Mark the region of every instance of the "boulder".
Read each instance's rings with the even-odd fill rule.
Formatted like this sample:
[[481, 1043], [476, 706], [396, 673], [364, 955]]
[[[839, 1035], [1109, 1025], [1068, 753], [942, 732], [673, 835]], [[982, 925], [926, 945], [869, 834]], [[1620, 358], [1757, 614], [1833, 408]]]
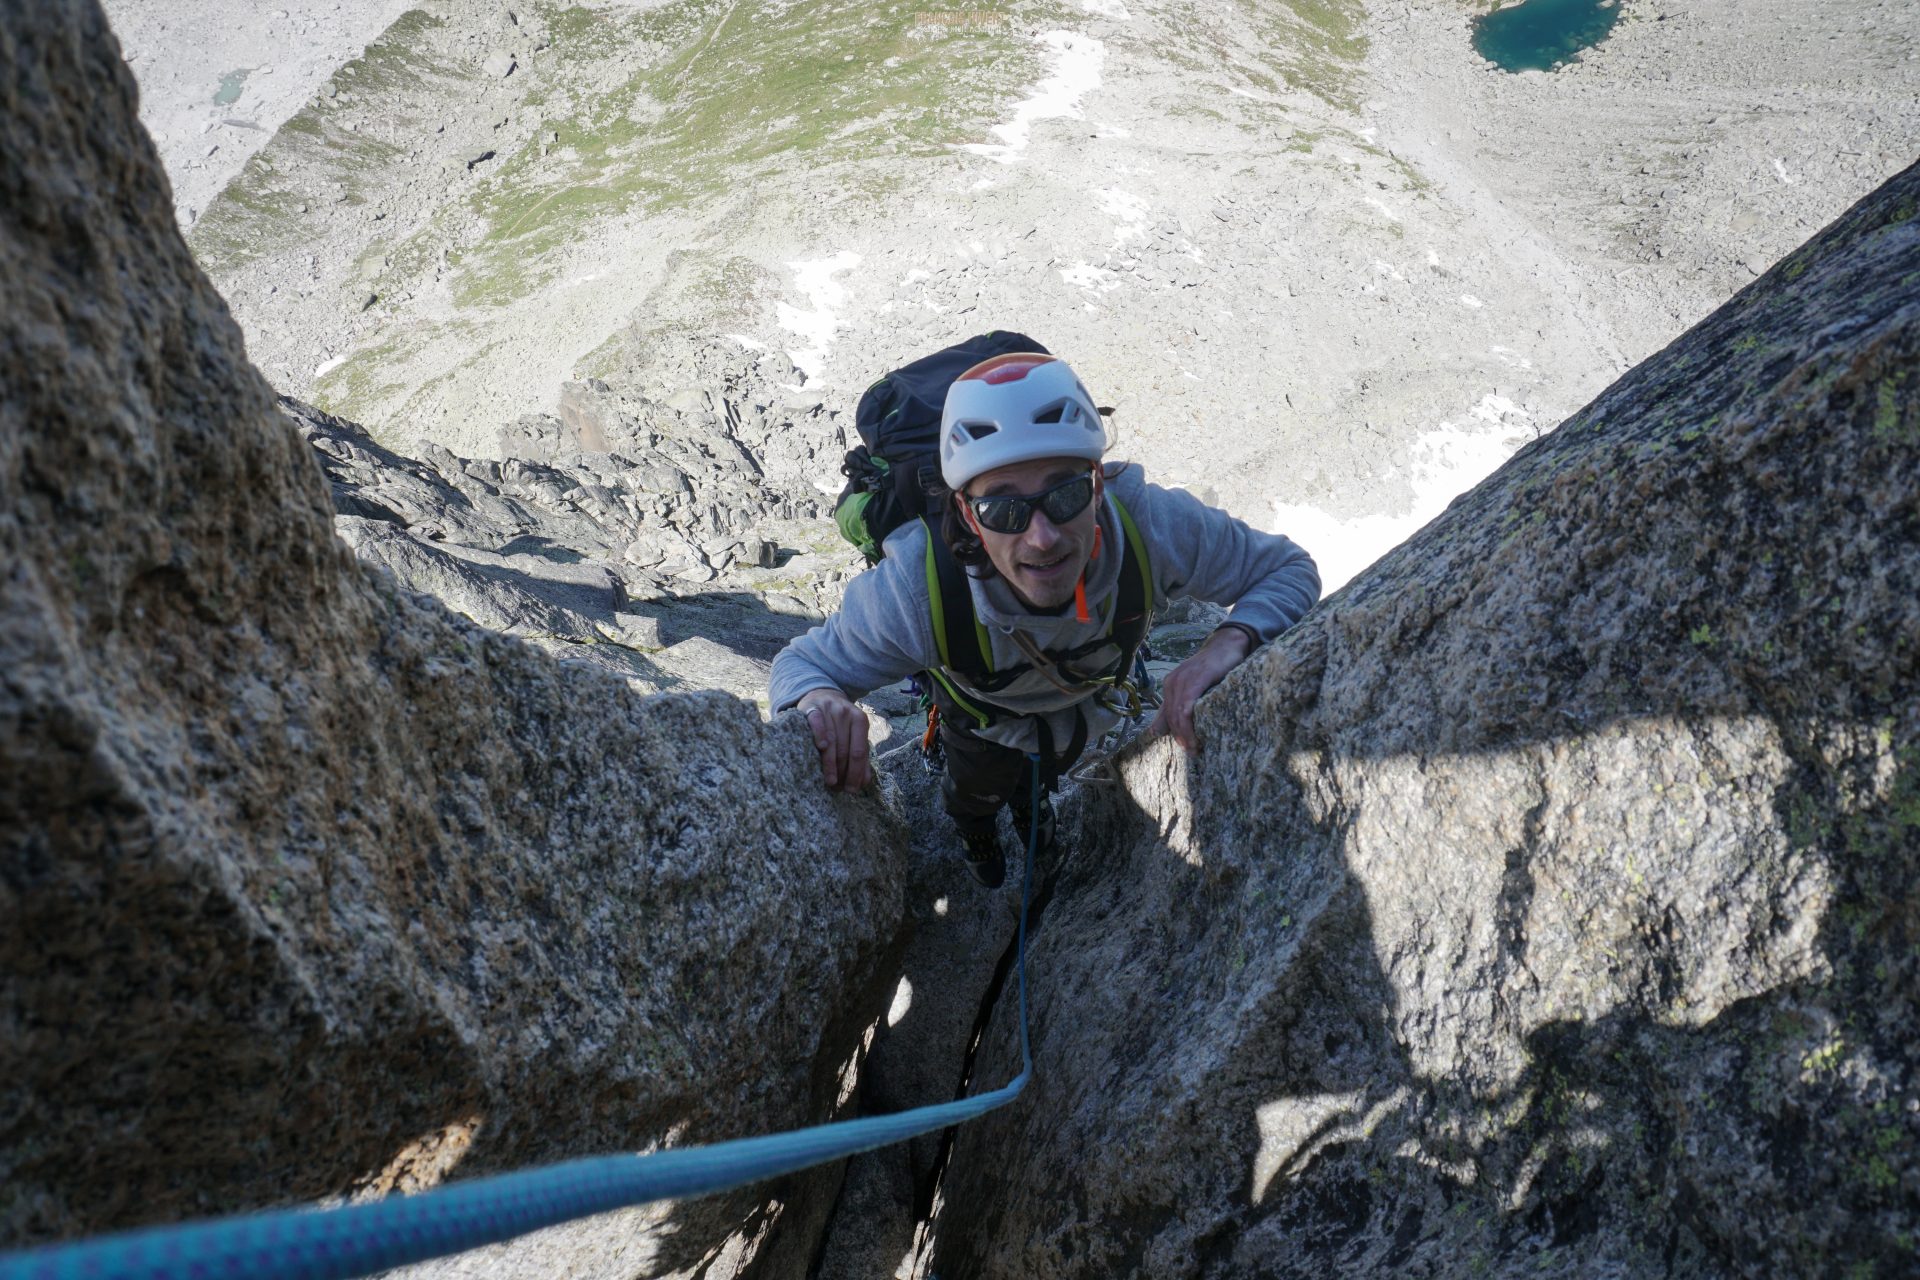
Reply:
[[[95, 2], [0, 3], [0, 588], [0, 1248], [182, 1218], [400, 1190], [571, 1157], [728, 1138], [820, 1121], [842, 1109], [865, 1033], [891, 998], [903, 898], [903, 833], [875, 802], [826, 794], [803, 725], [762, 723], [749, 705], [718, 693], [640, 699], [620, 680], [468, 623], [365, 566], [340, 542], [318, 457], [247, 362], [239, 330], [180, 239], [160, 163], [136, 119], [134, 82]], [[700, 1201], [617, 1213], [488, 1251], [488, 1275], [805, 1275], [838, 1179], [832, 1169]]]
[[[1401, 1275], [1912, 1275], [1920, 1225], [1920, 316], [1920, 167], [1909, 169], [1481, 485], [1235, 674], [1199, 708], [1205, 752], [1189, 759], [1164, 740], [1125, 759], [1122, 788], [1087, 794], [1072, 817], [1032, 949], [1035, 1079], [1021, 1102], [961, 1130], [942, 1189], [930, 1275], [965, 1278]], [[1018, 1063], [1011, 993], [995, 1008], [977, 1074], [1002, 1081]]]

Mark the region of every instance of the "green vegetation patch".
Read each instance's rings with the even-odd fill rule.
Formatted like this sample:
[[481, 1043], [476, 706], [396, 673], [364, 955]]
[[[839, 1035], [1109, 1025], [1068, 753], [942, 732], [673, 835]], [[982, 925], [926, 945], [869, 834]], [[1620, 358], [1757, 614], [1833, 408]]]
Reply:
[[[339, 97], [318, 96], [294, 115], [209, 206], [188, 237], [197, 255], [216, 273], [244, 268], [256, 260], [299, 248], [309, 237], [308, 216], [333, 204], [360, 206], [388, 182], [394, 163], [405, 155], [406, 147], [393, 139], [432, 133], [431, 125], [415, 114], [418, 105], [447, 96], [452, 85], [467, 76], [434, 52], [432, 36], [445, 23], [421, 10], [410, 10], [399, 18], [361, 56], [342, 67], [332, 80]], [[381, 127], [348, 130], [344, 124], [376, 115]], [[364, 109], [377, 100], [378, 112]]]
[[[1369, 47], [1364, 28], [1366, 12], [1361, 0], [1235, 0], [1231, 16], [1201, 3], [1186, 6], [1180, 29], [1191, 50], [1199, 56], [1193, 65], [1208, 72], [1231, 68], [1257, 87], [1276, 93], [1286, 86], [1304, 90], [1342, 109], [1356, 110], [1359, 101], [1358, 76]], [[1247, 45], [1240, 33], [1251, 29], [1256, 42]]]
[[315, 399], [319, 406], [338, 415], [351, 418], [360, 408], [406, 392], [405, 384], [390, 379], [403, 372], [405, 352], [398, 341], [389, 341], [355, 351], [341, 364], [317, 380]]
[[554, 35], [541, 102], [575, 104], [544, 119], [533, 142], [494, 163], [467, 205], [485, 224], [460, 302], [506, 302], [527, 286], [541, 256], [578, 240], [586, 226], [599, 219], [690, 207], [728, 197], [757, 179], [800, 168], [818, 173], [838, 162], [939, 156], [956, 143], [978, 140], [1020, 87], [1040, 76], [1044, 51], [1020, 34], [1006, 4], [973, 5], [956, 15], [904, 5], [883, 8], [837, 0], [783, 4], [753, 0], [679, 0], [646, 10], [551, 8], [541, 13]]

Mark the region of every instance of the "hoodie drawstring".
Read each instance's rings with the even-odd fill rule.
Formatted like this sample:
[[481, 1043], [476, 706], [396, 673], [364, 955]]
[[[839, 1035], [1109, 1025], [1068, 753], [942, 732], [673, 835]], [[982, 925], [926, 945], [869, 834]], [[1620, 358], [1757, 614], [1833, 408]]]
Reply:
[[1101, 527], [1096, 523], [1092, 548], [1087, 564], [1076, 582], [1074, 594], [1076, 620], [1083, 624], [1091, 621], [1086, 596], [1086, 580], [1087, 572], [1098, 558], [1101, 549], [1102, 533]]

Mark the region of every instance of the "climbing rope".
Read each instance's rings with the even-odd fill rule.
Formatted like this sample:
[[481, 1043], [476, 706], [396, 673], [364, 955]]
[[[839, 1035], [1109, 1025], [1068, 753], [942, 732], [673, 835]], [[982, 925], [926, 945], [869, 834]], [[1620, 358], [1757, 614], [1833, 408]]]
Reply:
[[[883, 1116], [867, 1117], [770, 1135], [648, 1154], [587, 1158], [343, 1208], [272, 1211], [193, 1224], [156, 1228], [0, 1256], [0, 1280], [345, 1280], [471, 1249], [586, 1216], [656, 1201], [707, 1195], [762, 1181], [969, 1121], [1010, 1102], [1022, 1092], [1032, 1074], [1026, 978], [1026, 918], [1031, 902], [1040, 805], [1031, 807], [1017, 948], [1021, 1071], [1007, 1086], [984, 1094]], [[1030, 756], [1035, 795], [1039, 787], [1039, 757]]]

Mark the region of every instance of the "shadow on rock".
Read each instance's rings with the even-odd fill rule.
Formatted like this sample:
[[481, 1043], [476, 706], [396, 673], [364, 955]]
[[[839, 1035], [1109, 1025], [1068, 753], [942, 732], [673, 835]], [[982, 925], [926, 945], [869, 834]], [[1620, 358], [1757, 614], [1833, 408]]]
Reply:
[[[135, 84], [98, 3], [0, 0], [0, 263], [0, 778], [0, 1247], [389, 1190], [580, 1157], [789, 1129], [832, 1118], [847, 1101], [851, 1068], [897, 974], [906, 836], [871, 799], [829, 795], [808, 780], [818, 758], [803, 725], [764, 723], [748, 704], [715, 692], [640, 698], [629, 683], [464, 621], [344, 548], [314, 446], [247, 361], [241, 333], [181, 240], [165, 179], [137, 117]], [[802, 1275], [839, 1176], [831, 1169], [705, 1201], [594, 1218], [441, 1265], [493, 1276]], [[498, 549], [529, 529], [569, 546], [622, 504], [546, 468], [452, 462], [436, 473], [385, 469], [364, 441], [337, 435], [338, 461], [375, 480], [373, 501], [406, 521], [401, 540]], [[549, 544], [506, 567], [560, 574]], [[528, 597], [527, 581], [475, 578]]]
[[[1201, 705], [1202, 756], [1153, 743], [1121, 762], [1123, 785], [1080, 805], [1032, 960], [1036, 1080], [1021, 1102], [960, 1132], [921, 1276], [967, 1277], [1789, 1274], [1910, 1271], [1920, 1224], [1915, 994], [1920, 983], [1920, 400], [1919, 167], [1909, 170], [1471, 493], [1258, 657]], [[1000, 1000], [980, 1057], [985, 1078], [1002, 1079], [1018, 1058], [1011, 1000]]]

